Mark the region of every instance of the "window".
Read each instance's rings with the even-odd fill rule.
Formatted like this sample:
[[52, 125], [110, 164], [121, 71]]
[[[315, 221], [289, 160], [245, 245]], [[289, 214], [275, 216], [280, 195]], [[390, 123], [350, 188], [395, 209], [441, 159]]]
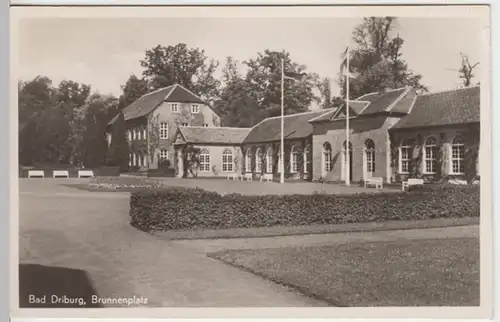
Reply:
[[181, 123], [181, 127], [187, 127], [188, 125], [188, 123]]
[[131, 130], [128, 130], [127, 132], [129, 142], [130, 141], [132, 141], [132, 134]]
[[210, 154], [208, 150], [207, 149], [203, 149], [200, 153], [200, 158], [199, 156], [200, 164], [200, 171], [205, 172], [209, 172], [210, 170]]
[[164, 149], [162, 149], [160, 153], [160, 161], [165, 161], [169, 159], [169, 155], [168, 150]]
[[371, 173], [373, 174], [375, 170], [375, 147], [374, 143], [371, 139], [367, 139], [365, 143], [365, 151], [366, 169], [367, 173]]
[[323, 148], [323, 168], [325, 172], [329, 172], [331, 171], [333, 167], [332, 160], [332, 152], [331, 145], [328, 143], [324, 143]]
[[247, 149], [245, 153], [245, 172], [252, 172], [252, 154], [250, 149]]
[[262, 171], [262, 153], [260, 148], [259, 147], [256, 151], [255, 158], [255, 163], [256, 173], [259, 173], [259, 175]]
[[147, 135], [146, 128], [143, 128], [142, 132], [143, 134], [143, 139], [147, 139]]
[[209, 127], [209, 126], [206, 122], [205, 124], [204, 122], [203, 127]]
[[135, 129], [133, 129], [132, 132], [132, 136], [133, 140], [137, 139], [137, 134]]
[[463, 138], [460, 136], [456, 136], [452, 142], [451, 149], [451, 158], [452, 164], [451, 162], [452, 167], [451, 172], [453, 174], [463, 174], [464, 172], [464, 161], [465, 147]]
[[296, 146], [292, 146], [291, 151], [290, 161], [291, 163], [290, 168], [291, 166], [291, 172], [293, 173], [297, 173], [298, 171], [298, 161], [299, 153], [295, 147]]
[[304, 156], [303, 154], [304, 163], [304, 173], [308, 173], [310, 168], [311, 162], [311, 146], [309, 145], [308, 144], [304, 150]]
[[273, 161], [272, 148], [268, 148], [266, 154], [266, 172], [269, 173], [273, 173]]
[[410, 152], [411, 148], [411, 142], [408, 140], [404, 140], [401, 144], [399, 154], [400, 163], [399, 172], [402, 173], [409, 173]]
[[427, 173], [432, 174], [436, 172], [437, 163], [436, 159], [437, 149], [437, 142], [435, 138], [433, 137], [429, 137], [425, 142], [424, 148], [423, 153], [424, 151], [424, 173]]
[[131, 152], [129, 155], [129, 166], [133, 166], [133, 155]]
[[192, 104], [191, 106], [191, 110], [192, 114], [198, 114], [200, 112], [200, 108], [198, 104]]
[[222, 157], [222, 171], [225, 172], [232, 172], [233, 170], [233, 156], [231, 151], [227, 149], [225, 150], [224, 151]]
[[172, 103], [171, 106], [171, 111], [175, 113], [178, 113], [179, 111], [179, 105], [176, 103]]
[[168, 123], [164, 122], [161, 122], [160, 125], [160, 139], [168, 139]]

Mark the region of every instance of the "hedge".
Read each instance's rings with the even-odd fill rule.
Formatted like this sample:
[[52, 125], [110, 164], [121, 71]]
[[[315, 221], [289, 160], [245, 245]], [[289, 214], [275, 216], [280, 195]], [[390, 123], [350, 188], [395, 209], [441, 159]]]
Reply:
[[222, 196], [215, 192], [210, 192], [199, 189], [181, 189], [169, 188], [162, 191], [142, 191], [132, 193], [130, 199], [130, 224], [145, 232], [206, 228], [214, 229], [304, 225], [315, 224], [332, 224], [387, 221], [392, 220], [415, 220], [437, 218], [478, 217], [480, 213], [479, 187], [444, 187], [439, 189], [431, 188], [409, 192], [345, 195], [330, 195], [326, 194], [249, 196], [234, 194]]
[[173, 168], [160, 168], [156, 169], [149, 169], [147, 172], [147, 176], [150, 177], [175, 177], [175, 169]]

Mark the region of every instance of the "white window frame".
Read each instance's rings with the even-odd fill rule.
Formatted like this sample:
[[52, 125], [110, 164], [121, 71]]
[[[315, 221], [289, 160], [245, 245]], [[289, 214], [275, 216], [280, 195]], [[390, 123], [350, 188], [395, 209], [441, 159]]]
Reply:
[[169, 151], [166, 149], [162, 149], [160, 152], [160, 161], [170, 160], [169, 159]]
[[146, 128], [143, 128], [142, 135], [143, 135], [143, 139], [146, 140], [147, 138], [147, 133]]
[[252, 172], [251, 166], [252, 158], [252, 153], [250, 148], [247, 148], [245, 152], [245, 172], [247, 173]]
[[256, 151], [255, 156], [255, 165], [256, 173], [260, 174], [261, 172], [262, 174], [262, 152], [260, 148], [259, 147]]
[[203, 172], [210, 172], [211, 165], [210, 164], [210, 153], [208, 149], [204, 149], [202, 150], [201, 150], [199, 158], [200, 162], [200, 171]]
[[309, 172], [309, 164], [311, 163], [311, 159], [309, 154], [311, 153], [311, 145], [309, 144], [305, 147], [304, 152], [303, 160], [304, 162], [304, 172], [305, 174]]
[[269, 147], [266, 152], [266, 173], [273, 173], [273, 152], [271, 147]]
[[[375, 144], [373, 140], [369, 139], [365, 141], [365, 165], [366, 173], [369, 174], [373, 175], [375, 171]], [[368, 147], [368, 143], [372, 142], [373, 146], [374, 147]]]
[[298, 166], [298, 159], [299, 153], [296, 148], [295, 146], [292, 146], [290, 153], [290, 167], [291, 173], [296, 173], [299, 171]]
[[161, 122], [160, 125], [160, 139], [168, 139], [169, 130], [169, 126], [167, 122]]
[[222, 156], [222, 172], [231, 172], [235, 171], [233, 169], [234, 163], [233, 154], [231, 150], [227, 149], [223, 151]]
[[[332, 158], [332, 148], [330, 143], [326, 141], [323, 145], [322, 156], [322, 163], [323, 173], [325, 174], [332, 171], [333, 167]], [[328, 145], [329, 149], [326, 149]]]
[[[424, 174], [434, 174], [436, 173], [437, 163], [436, 155], [438, 146], [436, 137], [432, 136], [428, 136], [424, 142], [423, 153], [423, 169], [422, 169]], [[429, 141], [434, 139], [434, 143], [430, 144]], [[430, 168], [434, 168], [429, 171], [428, 169], [430, 164]], [[428, 150], [429, 147], [429, 152]]]
[[199, 114], [200, 112], [200, 105], [198, 104], [192, 104], [191, 107], [191, 113], [194, 114]]
[[132, 142], [132, 133], [130, 129], [127, 131], [128, 133], [127, 132], [128, 138], [129, 143], [131, 140]]
[[[456, 135], [451, 142], [450, 149], [450, 174], [455, 175], [461, 175], [465, 174], [465, 171], [458, 171], [459, 172], [454, 171], [454, 164], [456, 161], [458, 165], [458, 169], [463, 168], [463, 170], [465, 170], [464, 160], [465, 156], [465, 141], [461, 135]], [[463, 156], [461, 158], [460, 155], [460, 149], [462, 149]], [[461, 143], [456, 143], [457, 139], [461, 139]], [[454, 154], [455, 149], [459, 149], [458, 150], [457, 154]]]
[[[409, 140], [403, 140], [400, 145], [399, 148], [399, 155], [398, 157], [399, 161], [399, 165], [398, 169], [400, 174], [409, 174], [410, 169], [409, 168], [410, 166], [411, 144]], [[403, 158], [403, 149], [407, 149], [407, 154], [406, 158]], [[407, 170], [403, 172], [403, 165], [405, 161], [407, 165]]]
[[175, 113], [179, 113], [179, 104], [177, 103], [170, 103], [171, 112]]

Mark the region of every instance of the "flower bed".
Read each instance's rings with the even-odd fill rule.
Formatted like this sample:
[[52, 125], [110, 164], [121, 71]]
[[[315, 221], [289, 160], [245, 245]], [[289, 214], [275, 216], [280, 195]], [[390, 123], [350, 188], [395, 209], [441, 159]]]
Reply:
[[88, 187], [94, 189], [117, 190], [145, 189], [159, 189], [166, 188], [166, 185], [156, 180], [144, 178], [140, 178], [112, 177], [102, 177], [98, 178], [94, 178], [89, 182]]
[[317, 194], [311, 195], [286, 195], [246, 196], [237, 194], [221, 195], [215, 192], [210, 192], [200, 189], [182, 189], [170, 188], [159, 191], [144, 191], [132, 193], [130, 201], [130, 224], [141, 230], [150, 232], [183, 229], [212, 228], [210, 229], [306, 225], [311, 224], [333, 224], [367, 222], [377, 222], [391, 220], [413, 220], [439, 218], [478, 217], [480, 212], [479, 187], [458, 188], [454, 187], [444, 187], [440, 189], [425, 189], [403, 193], [391, 193], [340, 195]]

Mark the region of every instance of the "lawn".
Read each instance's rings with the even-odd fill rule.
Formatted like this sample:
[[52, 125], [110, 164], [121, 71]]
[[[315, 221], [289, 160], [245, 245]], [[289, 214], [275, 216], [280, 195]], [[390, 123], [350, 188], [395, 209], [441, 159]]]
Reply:
[[355, 243], [332, 246], [246, 250], [233, 250], [209, 254], [209, 256], [254, 273], [278, 283], [291, 287], [307, 295], [324, 300], [335, 306], [347, 307], [384, 306], [479, 306], [479, 241], [475, 238], [463, 238], [461, 239], [415, 240], [405, 240], [390, 242], [364, 243]]

